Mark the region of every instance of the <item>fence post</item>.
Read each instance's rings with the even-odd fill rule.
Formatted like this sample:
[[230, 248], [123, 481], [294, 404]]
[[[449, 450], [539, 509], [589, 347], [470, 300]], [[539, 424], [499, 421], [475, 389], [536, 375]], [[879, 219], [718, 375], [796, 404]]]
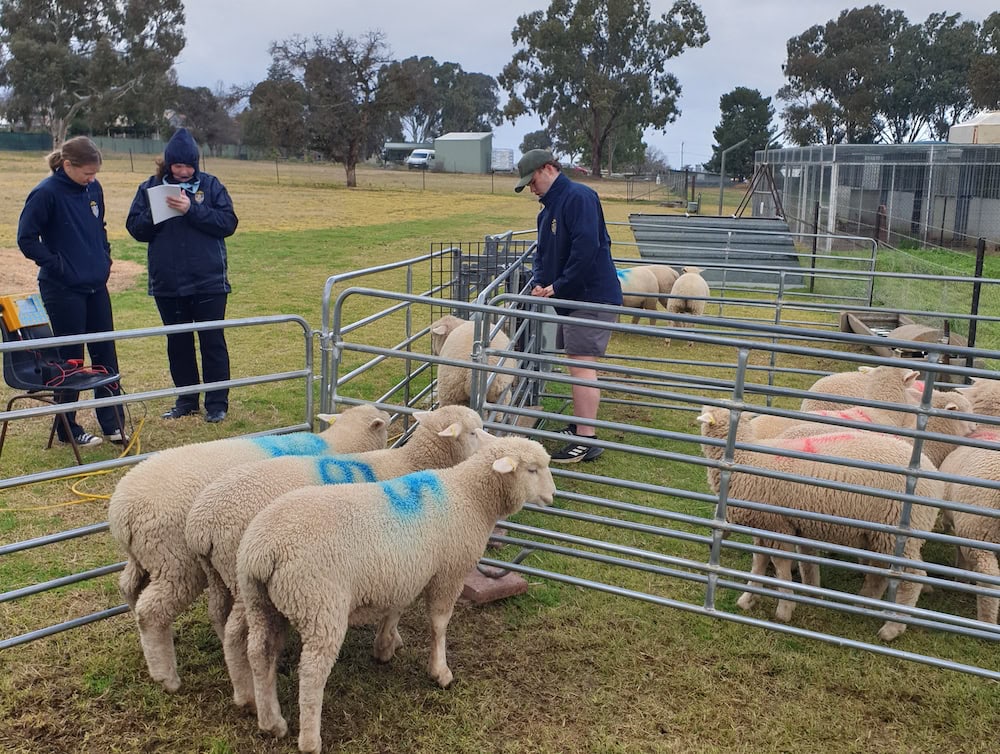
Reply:
[[[813, 227], [813, 235], [811, 253], [811, 263], [810, 267], [814, 272], [816, 265], [816, 257], [818, 241], [818, 226], [820, 211], [820, 202], [816, 201], [814, 206]], [[815, 274], [810, 274], [810, 293], [814, 292]]]
[[[980, 237], [977, 242], [975, 268], [974, 275], [975, 279], [973, 285], [968, 341], [968, 347], [975, 347], [977, 328], [977, 320], [979, 309], [986, 242], [985, 237]], [[971, 368], [974, 360], [972, 356], [967, 356], [966, 365]]]

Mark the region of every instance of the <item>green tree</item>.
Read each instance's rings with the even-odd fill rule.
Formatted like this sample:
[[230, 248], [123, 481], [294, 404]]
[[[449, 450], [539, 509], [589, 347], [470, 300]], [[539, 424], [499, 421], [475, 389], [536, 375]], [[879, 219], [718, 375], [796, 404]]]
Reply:
[[398, 133], [408, 140], [419, 143], [451, 131], [485, 132], [502, 121], [496, 80], [487, 74], [466, 72], [457, 63], [439, 63], [432, 57], [413, 57], [388, 64], [382, 74], [388, 92], [391, 87], [391, 97], [399, 103], [399, 109], [391, 118], [399, 121]]
[[775, 130], [771, 125], [775, 114], [770, 97], [764, 98], [758, 90], [742, 87], [737, 87], [720, 97], [721, 119], [713, 134], [716, 144], [713, 148], [713, 157], [705, 164], [708, 170], [717, 172], [721, 170], [721, 152], [744, 139], [748, 142], [726, 154], [726, 173], [740, 180], [745, 180], [753, 174], [755, 151], [775, 147]]
[[212, 151], [216, 153], [221, 145], [236, 143], [239, 132], [237, 124], [228, 112], [225, 95], [214, 93], [206, 87], [191, 88], [179, 86], [173, 99], [176, 112], [183, 117], [185, 126], [189, 129], [197, 142], [207, 144]]
[[983, 23], [980, 30], [980, 52], [971, 63], [969, 78], [970, 92], [975, 106], [982, 109], [1000, 109], [1000, 12], [993, 12]]
[[283, 157], [301, 154], [306, 147], [307, 139], [305, 120], [306, 94], [301, 83], [293, 79], [279, 77], [269, 78], [255, 86], [249, 98], [249, 106], [241, 115], [245, 143], [271, 149]]
[[702, 10], [691, 0], [677, 0], [667, 12], [654, 21], [647, 0], [552, 0], [547, 11], [536, 11], [519, 17], [511, 36], [517, 51], [497, 79], [510, 96], [504, 114], [512, 120], [528, 111], [537, 114], [544, 125], [557, 112], [559, 127], [576, 126], [585, 135], [594, 174], [599, 175], [607, 139], [622, 125], [642, 131], [647, 127], [662, 129], [678, 117], [677, 101], [682, 89], [676, 77], [665, 70], [666, 61], [682, 53], [686, 48], [703, 46], [709, 39]]
[[381, 148], [387, 129], [388, 114], [399, 106], [389, 95], [393, 87], [383, 87], [382, 70], [391, 62], [382, 32], [371, 31], [356, 39], [339, 32], [333, 39], [316, 37], [310, 41], [297, 37], [272, 45], [273, 70], [300, 83], [305, 93], [305, 124], [309, 146], [327, 158], [344, 163], [347, 187], [357, 186], [356, 166]]
[[788, 82], [778, 92], [778, 98], [789, 103], [783, 114], [786, 125], [785, 133], [795, 144], [815, 143], [817, 137], [824, 143], [871, 143], [881, 131], [877, 96], [887, 85], [894, 45], [908, 24], [902, 11], [888, 10], [879, 5], [842, 11], [838, 18], [813, 27], [787, 42], [787, 59], [783, 70]]
[[927, 107], [927, 119], [932, 138], [946, 141], [951, 126], [964, 120], [976, 111], [970, 86], [972, 63], [983, 51], [979, 25], [972, 21], [962, 22], [960, 14], [933, 13], [920, 28], [925, 39], [927, 53], [921, 67], [910, 74], [917, 83], [916, 99]]
[[9, 91], [3, 111], [8, 119], [27, 127], [38, 123], [49, 129], [56, 147], [64, 141], [70, 124], [78, 114], [91, 110], [104, 112], [108, 123], [118, 118], [122, 109], [109, 106], [132, 92], [144, 93], [161, 91], [177, 55], [185, 46], [183, 0], [0, 0], [0, 85]]
[[519, 146], [520, 152], [525, 153], [533, 149], [540, 149], [553, 150], [553, 141], [551, 136], [545, 129], [535, 130], [524, 135], [523, 140]]

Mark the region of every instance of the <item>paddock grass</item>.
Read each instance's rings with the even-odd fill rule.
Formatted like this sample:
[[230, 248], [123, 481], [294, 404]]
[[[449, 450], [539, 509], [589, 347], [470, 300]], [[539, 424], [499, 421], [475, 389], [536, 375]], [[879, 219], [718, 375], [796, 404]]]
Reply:
[[[528, 594], [486, 607], [459, 606], [449, 629], [449, 662], [457, 681], [442, 691], [427, 678], [428, 634], [420, 605], [405, 615], [401, 628], [406, 645], [390, 664], [382, 666], [370, 659], [371, 629], [352, 629], [328, 682], [322, 722], [325, 751], [380, 752], [858, 752], [992, 751], [1000, 718], [1000, 693], [993, 682], [533, 578]], [[340, 167], [255, 163], [210, 159], [206, 168], [228, 184], [242, 224], [229, 243], [232, 279], [230, 318], [279, 313], [300, 315], [317, 328], [324, 282], [330, 274], [426, 253], [432, 243], [481, 239], [486, 233], [533, 228], [536, 204], [510, 191], [511, 179], [470, 176], [418, 175], [362, 168], [359, 190], [346, 190]], [[294, 736], [276, 742], [257, 732], [254, 717], [232, 708], [221, 652], [201, 600], [175, 625], [182, 690], [170, 696], [149, 680], [131, 616], [126, 615], [0, 652], [0, 752], [205, 752], [217, 754], [296, 751]], [[143, 451], [301, 421], [305, 387], [264, 387], [233, 391], [231, 417], [218, 426], [194, 418], [168, 423], [156, 418], [170, 404], [131, 407]], [[106, 520], [106, 499], [78, 497], [67, 480], [0, 492], [0, 542], [9, 542]], [[114, 576], [0, 606], [4, 638], [119, 604]], [[120, 559], [109, 535], [99, 535], [0, 560], [0, 584], [12, 589]], [[304, 359], [301, 329], [290, 326], [232, 331], [233, 374], [298, 368]], [[122, 224], [133, 192], [149, 170], [132, 171], [127, 157], [109, 155], [102, 173], [115, 258], [144, 263], [144, 248], [128, 239]], [[700, 587], [635, 571], [610, 572], [594, 563], [539, 553], [529, 563], [697, 604]], [[43, 450], [47, 421], [16, 421], [0, 464], [4, 476], [73, 464], [68, 449]], [[705, 491], [704, 470], [692, 464], [637, 465], [636, 458], [607, 452], [599, 463], [603, 475]], [[996, 645], [910, 629], [896, 643], [900, 648], [1000, 670]], [[119, 344], [125, 386], [130, 392], [169, 385], [162, 342], [149, 338]], [[0, 208], [0, 248], [12, 248], [21, 199], [44, 174], [40, 155], [4, 155], [9, 202]], [[610, 393], [602, 413], [615, 421], [693, 433], [692, 415], [615, 403]], [[121, 329], [159, 324], [141, 273], [128, 288], [114, 294], [116, 324]], [[870, 642], [878, 623], [800, 606], [794, 624]], [[279, 694], [294, 734], [297, 729], [297, 656], [294, 641], [283, 662]], [[615, 193], [620, 186], [595, 182], [609, 220], [624, 222], [636, 206]], [[633, 545], [698, 558], [697, 545], [628, 533]], [[627, 359], [649, 355], [649, 339], [629, 334], [613, 340], [612, 350]], [[109, 495], [121, 471], [76, 481], [76, 490], [96, 496]], [[928, 606], [971, 615], [972, 603], [934, 592]], [[718, 363], [733, 356], [699, 344], [682, 358]], [[601, 496], [602, 485], [559, 478], [560, 490]], [[708, 505], [676, 498], [671, 509], [706, 516]], [[392, 381], [391, 366], [358, 388], [373, 391]], [[693, 443], [657, 440], [661, 448], [697, 454]], [[636, 494], [630, 503], [663, 506], [662, 495]], [[545, 526], [544, 513], [524, 512], [517, 521]], [[104, 444], [87, 455], [111, 459], [117, 450]], [[782, 356], [781, 366], [824, 368]], [[735, 594], [723, 594], [719, 608], [731, 611]], [[691, 369], [696, 373], [719, 377], [726, 369]], [[755, 615], [764, 618], [773, 603], [765, 599]], [[580, 504], [573, 509], [599, 513], [600, 505]], [[573, 533], [594, 534], [593, 526], [580, 524]], [[746, 564], [746, 557], [731, 553], [730, 564]], [[928, 556], [945, 561], [951, 553], [935, 551]]]

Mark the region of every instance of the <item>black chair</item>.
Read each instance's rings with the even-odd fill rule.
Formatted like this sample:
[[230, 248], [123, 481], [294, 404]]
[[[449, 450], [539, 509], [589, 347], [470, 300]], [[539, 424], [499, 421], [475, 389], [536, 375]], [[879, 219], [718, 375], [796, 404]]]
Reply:
[[[13, 389], [23, 391], [8, 400], [5, 409], [9, 412], [17, 401], [30, 399], [50, 405], [60, 405], [59, 395], [63, 390], [86, 391], [112, 384], [120, 379], [120, 374], [96, 373], [65, 362], [61, 357], [57, 348], [42, 346], [30, 349], [3, 352], [3, 373], [6, 384]], [[24, 297], [0, 296], [0, 330], [3, 342], [21, 342], [53, 337], [53, 333], [37, 293]], [[78, 464], [82, 464], [80, 453], [65, 413], [55, 415], [46, 448], [51, 448], [55, 438], [57, 423], [61, 421]], [[32, 305], [34, 314], [30, 319], [11, 315], [6, 309], [26, 300]], [[0, 456], [3, 450], [10, 420], [5, 419], [0, 430]], [[21, 325], [15, 329], [8, 329], [9, 321]]]

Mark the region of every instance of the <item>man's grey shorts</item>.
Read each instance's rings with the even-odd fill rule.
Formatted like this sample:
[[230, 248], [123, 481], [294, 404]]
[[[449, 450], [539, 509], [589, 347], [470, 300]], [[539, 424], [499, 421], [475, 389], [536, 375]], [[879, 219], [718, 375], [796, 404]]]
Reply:
[[[556, 349], [563, 349], [567, 355], [576, 356], [589, 356], [604, 357], [611, 334], [611, 331], [602, 327], [594, 327], [582, 326], [560, 322], [557, 328]], [[568, 316], [584, 319], [589, 319], [601, 322], [615, 322], [618, 317], [617, 313], [581, 309], [571, 311]]]

